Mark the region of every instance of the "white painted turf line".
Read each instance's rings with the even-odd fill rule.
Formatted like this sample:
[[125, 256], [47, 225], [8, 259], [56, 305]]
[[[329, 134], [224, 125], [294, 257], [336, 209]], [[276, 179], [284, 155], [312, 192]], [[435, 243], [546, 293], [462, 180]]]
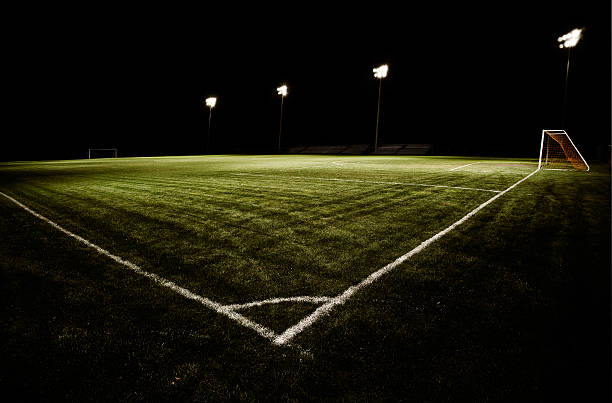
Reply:
[[448, 171], [453, 171], [469, 166], [474, 165], [480, 163], [478, 162], [473, 162], [475, 163], [470, 163], [465, 165], [459, 166], [451, 169]]
[[65, 229], [51, 220], [32, 210], [20, 202], [0, 191], [0, 194], [34, 216], [49, 224], [60, 231], [113, 260], [134, 272], [153, 281], [159, 285], [168, 288], [184, 297], [198, 302], [210, 309], [224, 315], [237, 322], [241, 325], [256, 331], [260, 335], [272, 341], [278, 337], [273, 331], [250, 320], [229, 308], [209, 299], [196, 294], [156, 274], [148, 272], [136, 265], [115, 255], [83, 238]]
[[276, 298], [268, 299], [260, 301], [256, 301], [242, 304], [238, 304], [226, 305], [224, 307], [232, 310], [236, 310], [243, 309], [270, 304], [276, 304], [286, 302], [294, 302], [313, 303], [317, 304], [326, 302], [330, 301], [333, 297], [326, 297], [298, 296], [299, 297]]
[[282, 345], [287, 343], [294, 337], [323, 317], [331, 312], [336, 306], [344, 304], [347, 300], [360, 290], [371, 284], [404, 262], [444, 236], [469, 219], [489, 204], [538, 172], [537, 169], [525, 177], [480, 205], [451, 225], [425, 241], [413, 249], [382, 268], [371, 274], [365, 279], [359, 283], [350, 287], [341, 294], [333, 298], [328, 302], [322, 305], [295, 325], [287, 329], [273, 340], [273, 344]]
[[413, 186], [426, 187], [443, 188], [463, 190], [471, 190], [498, 193], [503, 191], [496, 190], [466, 187], [461, 187], [442, 185], [423, 184], [399, 182], [375, 181], [352, 179], [330, 178], [295, 176], [280, 176], [260, 174], [238, 173], [234, 173], [231, 175], [240, 176], [245, 176], [266, 177], [278, 179], [280, 178], [301, 179], [323, 181], [345, 182], [352, 183], [364, 183], [379, 184], [394, 185]]
[[480, 164], [497, 165], [514, 164], [525, 165], [529, 165], [538, 164], [536, 163], [521, 161], [507, 161], [501, 160], [503, 161], [480, 161], [460, 166], [450, 169], [449, 170], [449, 171], [453, 171], [458, 170], [462, 168], [476, 164]]

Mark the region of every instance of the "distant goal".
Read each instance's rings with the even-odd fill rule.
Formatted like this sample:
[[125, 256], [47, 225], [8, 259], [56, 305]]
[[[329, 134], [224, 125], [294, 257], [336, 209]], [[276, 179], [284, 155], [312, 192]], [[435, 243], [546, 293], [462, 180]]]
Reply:
[[567, 133], [563, 130], [543, 130], [542, 135], [539, 162], [538, 168], [548, 170], [572, 170], [576, 169], [580, 170], [589, 171], [589, 166], [578, 150]]
[[117, 148], [89, 148], [88, 151], [88, 157], [89, 159], [96, 158], [117, 158], [118, 154]]

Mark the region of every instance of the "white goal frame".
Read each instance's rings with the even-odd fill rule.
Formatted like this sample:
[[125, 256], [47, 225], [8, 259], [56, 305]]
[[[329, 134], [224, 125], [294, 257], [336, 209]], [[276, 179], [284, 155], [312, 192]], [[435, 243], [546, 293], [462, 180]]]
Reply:
[[91, 152], [94, 151], [113, 151], [113, 156], [110, 158], [117, 158], [118, 156], [118, 152], [117, 148], [89, 148], [88, 151], [88, 159], [91, 159]]
[[[566, 136], [569, 141], [579, 157], [586, 167], [587, 173], [590, 169], [588, 164], [575, 145], [568, 134], [565, 130], [549, 129], [542, 130], [541, 143], [539, 158], [538, 166], [538, 170], [547, 168], [543, 168], [543, 160], [544, 140], [547, 133], [562, 134]], [[544, 156], [545, 160], [544, 161], [544, 166], [547, 162], [547, 156]]]

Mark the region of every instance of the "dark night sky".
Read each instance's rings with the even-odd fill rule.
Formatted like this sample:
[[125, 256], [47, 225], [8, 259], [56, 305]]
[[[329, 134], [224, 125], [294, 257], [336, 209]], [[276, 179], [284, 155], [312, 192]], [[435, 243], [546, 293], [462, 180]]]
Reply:
[[217, 152], [242, 151], [273, 151], [278, 133], [280, 102], [275, 90], [283, 80], [289, 84], [289, 96], [285, 99], [284, 145], [371, 143], [374, 137], [378, 83], [371, 69], [385, 62], [390, 66], [389, 77], [383, 81], [380, 132], [381, 143], [433, 143], [439, 153], [537, 156], [541, 128], [560, 128], [567, 51], [558, 48], [556, 38], [576, 27], [585, 27], [583, 39], [572, 52], [568, 89], [569, 113], [565, 127], [584, 154], [594, 159], [598, 145], [610, 145], [610, 18], [610, 1], [580, 1], [573, 4], [556, 1], [509, 1], [472, 4], [431, 2], [426, 5], [372, 3], [361, 6], [306, 2], [280, 8], [230, 3], [221, 9], [204, 2], [194, 9], [164, 6], [87, 5], [77, 9], [16, 9], [11, 18], [14, 23], [4, 47], [6, 121], [3, 136], [12, 146], [4, 146], [1, 159], [84, 158], [88, 147], [118, 147], [121, 155], [197, 154], [205, 151], [208, 111], [202, 107], [203, 98], [214, 93], [219, 97], [212, 121], [213, 144]]

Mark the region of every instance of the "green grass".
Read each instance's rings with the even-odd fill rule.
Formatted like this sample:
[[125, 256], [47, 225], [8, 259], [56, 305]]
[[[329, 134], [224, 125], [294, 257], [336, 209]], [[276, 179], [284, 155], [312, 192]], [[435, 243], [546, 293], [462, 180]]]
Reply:
[[[282, 400], [543, 401], [565, 397], [585, 400], [609, 392], [610, 166], [593, 164], [592, 172], [541, 171], [485, 208], [472, 218], [298, 335], [293, 346], [277, 346], [233, 321], [129, 271], [0, 197], [0, 262], [2, 286], [3, 386], [28, 398], [44, 400]], [[123, 258], [207, 298], [227, 305], [276, 297], [337, 295], [445, 228], [496, 194], [485, 190], [504, 190], [536, 169], [534, 160], [517, 160], [415, 157], [253, 156], [209, 156], [0, 164], [0, 190], [70, 231]], [[311, 312], [316, 305], [282, 303], [243, 310], [239, 313], [279, 333]], [[474, 162], [479, 162], [455, 171], [449, 169]]]

